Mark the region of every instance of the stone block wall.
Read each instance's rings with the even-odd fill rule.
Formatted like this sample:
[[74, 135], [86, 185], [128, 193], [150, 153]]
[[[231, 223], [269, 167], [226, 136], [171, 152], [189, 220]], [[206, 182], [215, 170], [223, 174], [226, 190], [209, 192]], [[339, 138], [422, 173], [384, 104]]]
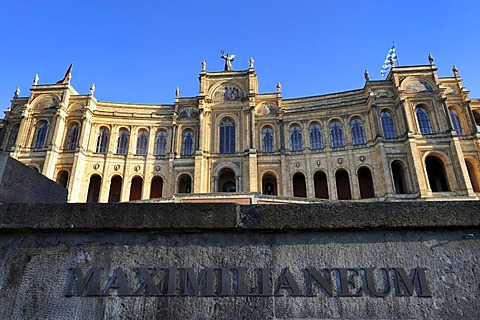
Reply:
[[243, 206], [232, 204], [167, 204], [145, 203], [95, 204], [0, 204], [0, 319], [113, 319], [333, 319], [337, 318], [400, 319], [479, 319], [480, 229], [479, 202], [463, 202], [335, 203], [272, 206], [268, 205]]

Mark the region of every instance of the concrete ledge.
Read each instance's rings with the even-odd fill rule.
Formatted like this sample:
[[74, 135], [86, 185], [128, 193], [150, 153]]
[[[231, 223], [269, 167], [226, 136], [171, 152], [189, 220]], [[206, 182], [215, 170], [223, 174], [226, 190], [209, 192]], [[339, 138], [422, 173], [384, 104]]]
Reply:
[[144, 203], [94, 204], [0, 204], [0, 230], [70, 230], [74, 231], [85, 230], [114, 230], [118, 231], [161, 230], [201, 232], [203, 230], [224, 230], [240, 232], [251, 231], [289, 231], [393, 229], [467, 228], [480, 226], [480, 201], [450, 202], [407, 202], [366, 203], [350, 202], [326, 202], [321, 204], [301, 205], [261, 205], [243, 206], [232, 204], [166, 204]]

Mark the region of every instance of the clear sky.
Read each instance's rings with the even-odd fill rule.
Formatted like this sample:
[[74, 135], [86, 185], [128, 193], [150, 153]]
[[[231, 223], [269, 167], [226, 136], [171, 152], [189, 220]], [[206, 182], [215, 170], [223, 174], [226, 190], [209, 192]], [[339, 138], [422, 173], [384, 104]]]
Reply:
[[20, 87], [22, 96], [27, 96], [35, 74], [39, 73], [39, 84], [53, 83], [62, 78], [72, 59], [74, 63], [71, 83], [79, 93], [88, 93], [91, 84], [95, 83], [97, 99], [107, 101], [168, 104], [174, 103], [175, 88], [180, 86], [181, 96], [194, 96], [198, 94], [198, 74], [201, 69], [201, 61], [206, 59], [208, 71], [221, 71], [224, 62], [220, 57], [220, 50], [237, 55], [233, 64], [234, 70], [248, 69], [248, 58], [254, 57], [260, 92], [275, 92], [278, 80], [282, 83], [284, 98], [318, 95], [364, 87], [364, 70], [369, 69], [371, 79], [381, 79], [380, 69], [393, 39], [397, 48], [400, 66], [428, 64], [427, 54], [432, 53], [440, 76], [452, 76], [452, 64], [457, 66], [471, 97], [480, 99], [480, 1], [423, 1], [419, 0], [385, 1], [288, 1], [284, 0], [266, 1], [149, 1], [92, 0], [72, 1], [34, 0], [28, 1], [0, 0], [0, 109], [5, 110], [9, 105], [16, 87]]

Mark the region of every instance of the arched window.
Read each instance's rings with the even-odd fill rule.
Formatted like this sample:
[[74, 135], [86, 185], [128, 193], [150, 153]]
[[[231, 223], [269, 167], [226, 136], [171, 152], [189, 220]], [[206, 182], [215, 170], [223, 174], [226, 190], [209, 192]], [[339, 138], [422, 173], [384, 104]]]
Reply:
[[139, 176], [135, 176], [131, 181], [130, 192], [129, 201], [140, 200], [142, 197], [143, 182], [143, 178]]
[[262, 193], [265, 195], [277, 195], [277, 181], [275, 176], [271, 174], [267, 173], [262, 178]]
[[352, 137], [352, 141], [353, 145], [357, 145], [366, 144], [366, 140], [364, 126], [362, 119], [356, 118], [352, 120], [351, 119], [350, 125]]
[[178, 192], [181, 193], [192, 193], [192, 179], [188, 174], [184, 174], [180, 176], [178, 180]]
[[476, 110], [472, 110], [472, 111], [474, 118], [475, 123], [477, 132], [480, 132], [480, 112]]
[[126, 129], [120, 129], [118, 138], [117, 143], [117, 148], [116, 153], [118, 154], [122, 154], [124, 155], [128, 153], [129, 135], [129, 131]]
[[65, 149], [72, 150], [78, 149], [77, 148], [80, 128], [78, 123], [72, 123], [69, 127], [68, 131], [67, 132], [67, 136], [65, 142]]
[[289, 130], [290, 138], [290, 150], [293, 151], [299, 151], [303, 150], [302, 138], [302, 134], [300, 126], [296, 125], [292, 125]]
[[182, 136], [182, 147], [181, 154], [185, 156], [189, 156], [193, 155], [194, 151], [194, 134], [192, 130], [188, 129], [183, 131]]
[[350, 184], [349, 176], [348, 172], [342, 169], [339, 169], [335, 174], [336, 183], [337, 191], [337, 196], [339, 200], [348, 200], [352, 199]]
[[226, 118], [221, 121], [220, 126], [220, 153], [224, 154], [228, 154], [235, 153], [235, 123], [232, 119]]
[[383, 133], [383, 137], [386, 138], [396, 138], [395, 125], [394, 127], [393, 117], [391, 113], [387, 111], [382, 111], [380, 115]]
[[264, 127], [262, 130], [262, 151], [265, 152], [273, 152], [274, 150], [273, 129], [270, 127]]
[[98, 202], [99, 198], [100, 191], [101, 185], [101, 178], [99, 175], [95, 174], [90, 177], [90, 180], [87, 195], [87, 203], [94, 203]]
[[34, 144], [34, 148], [43, 148], [45, 145], [48, 128], [48, 123], [45, 121], [40, 121], [37, 126], [35, 139]]
[[109, 202], [120, 202], [121, 192], [123, 180], [122, 176], [116, 175], [111, 179], [108, 201]]
[[148, 146], [148, 132], [145, 130], [140, 130], [138, 133], [136, 148], [136, 154], [139, 155], [145, 155], [147, 154]]
[[454, 109], [450, 108], [449, 109], [449, 114], [452, 124], [453, 129], [456, 131], [457, 135], [463, 135], [463, 132], [460, 121], [460, 118], [458, 114]]
[[465, 159], [467, 169], [469, 176], [474, 192], [480, 192], [480, 187], [478, 175], [478, 167], [475, 163], [477, 162], [475, 161]]
[[293, 177], [293, 182], [292, 180], [293, 186], [293, 196], [296, 197], [307, 197], [307, 193], [305, 176], [301, 173], [296, 173]]
[[343, 147], [345, 144], [343, 134], [343, 129], [341, 123], [337, 121], [331, 121], [329, 125], [330, 132], [331, 146], [331, 147], [335, 148], [336, 147]]
[[435, 156], [427, 156], [425, 160], [425, 164], [428, 178], [430, 185], [431, 191], [434, 192], [450, 191], [448, 185], [443, 162]]
[[328, 184], [326, 173], [319, 171], [314, 174], [314, 176], [314, 177], [315, 198], [329, 199]]
[[162, 197], [163, 187], [163, 180], [160, 176], [156, 176], [152, 178], [151, 183], [150, 198], [160, 198]]
[[58, 172], [56, 180], [57, 184], [64, 188], [67, 188], [68, 184], [69, 176], [69, 172], [66, 170], [62, 170]]
[[395, 192], [398, 194], [402, 194], [407, 193], [405, 178], [405, 176], [404, 167], [400, 161], [396, 160], [392, 162], [391, 167]]
[[417, 107], [416, 110], [416, 114], [419, 127], [421, 133], [424, 134], [430, 134], [433, 132], [432, 129], [430, 119], [428, 112], [425, 108], [421, 107]]
[[7, 149], [9, 150], [13, 150], [16, 144], [16, 143], [18, 136], [20, 124], [17, 124], [12, 127], [9, 139], [9, 141]]
[[319, 124], [311, 124], [309, 128], [310, 148], [310, 149], [314, 150], [315, 149], [321, 149], [325, 146], [323, 146], [323, 142], [321, 128]]
[[156, 133], [155, 137], [154, 154], [155, 155], [162, 155], [160, 156], [166, 155], [167, 138], [167, 134], [166, 131], [160, 130]]
[[366, 167], [363, 167], [359, 169], [357, 173], [359, 186], [360, 190], [360, 195], [362, 199], [375, 197], [374, 191], [374, 187], [372, 175], [370, 169]]
[[103, 153], [103, 154], [107, 153], [109, 140], [110, 133], [108, 128], [104, 128], [104, 126], [102, 129], [101, 127], [97, 138], [96, 153]]
[[236, 192], [237, 190], [235, 172], [230, 169], [223, 169], [218, 178], [218, 182], [217, 191], [222, 192]]

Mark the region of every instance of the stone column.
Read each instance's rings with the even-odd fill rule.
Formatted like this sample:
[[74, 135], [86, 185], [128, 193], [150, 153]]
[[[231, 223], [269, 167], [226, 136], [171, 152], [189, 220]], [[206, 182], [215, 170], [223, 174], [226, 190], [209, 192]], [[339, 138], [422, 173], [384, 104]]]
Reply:
[[254, 139], [255, 133], [254, 135], [255, 125], [254, 110], [254, 106], [250, 106], [250, 110], [249, 108], [250, 114], [250, 124], [249, 133], [250, 145], [250, 149], [254, 149], [255, 147], [255, 143]]
[[171, 147], [170, 153], [171, 152], [172, 154], [176, 154], [177, 150], [177, 136], [178, 126], [177, 124], [173, 124], [172, 129]]
[[277, 121], [279, 121], [280, 135], [280, 152], [283, 154], [285, 151], [285, 136], [284, 127], [284, 123], [282, 118], [281, 118]]

